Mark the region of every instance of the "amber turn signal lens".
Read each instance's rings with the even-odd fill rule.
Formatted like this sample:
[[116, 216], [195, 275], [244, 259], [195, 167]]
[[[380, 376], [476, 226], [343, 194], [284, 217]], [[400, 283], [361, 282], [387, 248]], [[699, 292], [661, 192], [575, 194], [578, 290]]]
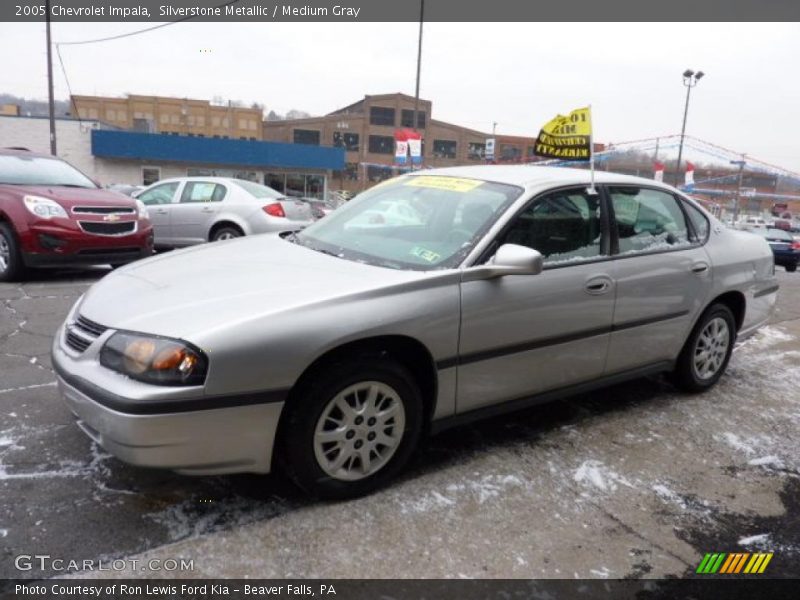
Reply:
[[180, 366], [186, 357], [186, 353], [185, 349], [174, 346], [165, 348], [158, 353], [153, 361], [152, 368], [156, 370], [167, 370], [176, 368]]

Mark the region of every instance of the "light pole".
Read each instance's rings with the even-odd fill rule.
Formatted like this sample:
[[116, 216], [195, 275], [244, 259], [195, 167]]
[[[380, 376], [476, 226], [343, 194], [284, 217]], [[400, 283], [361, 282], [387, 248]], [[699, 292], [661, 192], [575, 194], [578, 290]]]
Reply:
[[50, 0], [45, 0], [46, 20], [47, 67], [48, 89], [48, 106], [50, 137], [50, 147], [51, 155], [57, 155], [56, 129], [55, 118], [54, 91], [52, 61], [51, 27], [50, 10]]
[[695, 72], [688, 68], [683, 74], [683, 84], [687, 89], [684, 114], [679, 147], [679, 150], [674, 181], [676, 188], [679, 184], [680, 169], [687, 117], [691, 90], [704, 75], [702, 71]]
[[743, 159], [741, 160], [731, 160], [730, 164], [739, 166], [738, 177], [738, 181], [736, 194], [735, 198], [733, 220], [734, 226], [737, 220], [739, 211], [741, 194], [741, 190], [743, 175], [743, 170], [747, 162]]

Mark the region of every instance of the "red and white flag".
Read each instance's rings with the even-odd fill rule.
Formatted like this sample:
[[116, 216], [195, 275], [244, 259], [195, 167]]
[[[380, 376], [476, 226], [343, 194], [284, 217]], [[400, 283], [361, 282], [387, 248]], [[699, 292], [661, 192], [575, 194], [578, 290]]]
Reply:
[[658, 161], [654, 161], [654, 180], [659, 182], [663, 182], [664, 171], [666, 165]]
[[694, 173], [695, 167], [691, 162], [687, 161], [686, 163], [685, 184], [687, 186], [694, 185]]

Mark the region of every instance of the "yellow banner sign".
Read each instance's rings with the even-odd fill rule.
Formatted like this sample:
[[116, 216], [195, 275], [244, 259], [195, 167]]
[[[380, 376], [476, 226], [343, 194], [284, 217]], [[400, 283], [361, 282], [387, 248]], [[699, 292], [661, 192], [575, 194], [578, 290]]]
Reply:
[[589, 161], [591, 157], [591, 142], [592, 130], [590, 109], [588, 107], [574, 110], [566, 116], [559, 115], [544, 125], [539, 133], [534, 149], [534, 154], [538, 156], [563, 160], [584, 161]]
[[440, 176], [410, 176], [405, 184], [407, 186], [432, 188], [463, 193], [468, 192], [480, 186], [483, 182], [479, 180]]

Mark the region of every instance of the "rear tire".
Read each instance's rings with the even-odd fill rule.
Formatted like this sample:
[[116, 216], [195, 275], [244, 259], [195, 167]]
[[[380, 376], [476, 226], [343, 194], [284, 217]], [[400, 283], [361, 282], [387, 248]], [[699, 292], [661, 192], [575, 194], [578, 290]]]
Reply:
[[702, 392], [713, 387], [724, 373], [730, 358], [736, 338], [736, 322], [732, 312], [725, 304], [714, 304], [705, 311], [696, 324], [685, 344], [672, 375], [673, 382], [681, 389], [688, 392]]
[[795, 265], [789, 265], [785, 266], [785, 270], [788, 272], [796, 272], [797, 270], [797, 264], [793, 264]]
[[214, 230], [211, 236], [211, 241], [213, 242], [220, 241], [242, 237], [244, 234], [238, 227], [225, 225]]
[[8, 223], [0, 222], [0, 281], [7, 282], [19, 281], [22, 277], [24, 273], [24, 266], [22, 262], [20, 248], [14, 231]]
[[281, 428], [281, 455], [285, 471], [296, 484], [310, 494], [321, 498], [338, 500], [364, 495], [388, 483], [405, 465], [416, 448], [422, 431], [423, 417], [422, 395], [411, 373], [400, 364], [381, 356], [364, 356], [360, 360], [352, 359], [326, 365], [305, 379], [293, 393], [288, 405], [286, 419]]

